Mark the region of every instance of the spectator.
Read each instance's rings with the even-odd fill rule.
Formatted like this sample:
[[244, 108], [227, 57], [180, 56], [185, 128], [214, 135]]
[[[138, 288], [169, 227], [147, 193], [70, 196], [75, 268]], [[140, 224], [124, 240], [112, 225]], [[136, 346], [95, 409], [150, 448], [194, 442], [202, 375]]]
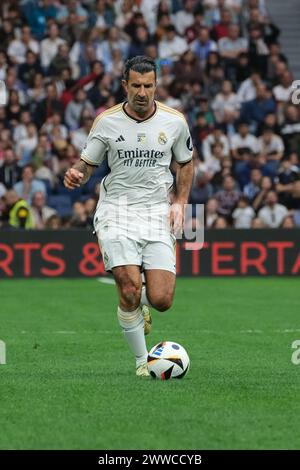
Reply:
[[[147, 19], [143, 14], [142, 11], [134, 11], [135, 8], [133, 7], [134, 12], [131, 20], [128, 24], [124, 29], [124, 31], [128, 36], [132, 38], [135, 37], [137, 28], [140, 26], [144, 26], [149, 32], [150, 36], [152, 36], [152, 31], [150, 31], [149, 26]], [[166, 15], [169, 16], [169, 12], [166, 12]], [[159, 19], [159, 14], [158, 16], [158, 21]]]
[[20, 101], [20, 96], [17, 90], [13, 89], [9, 91], [9, 98], [8, 103], [6, 109], [6, 117], [12, 127], [16, 126], [20, 120], [21, 116], [21, 114], [24, 109]]
[[66, 109], [65, 114], [65, 120], [70, 130], [74, 130], [79, 128], [80, 123], [80, 118], [84, 110], [88, 111], [92, 114], [94, 113], [94, 109], [92, 104], [87, 98], [87, 93], [82, 89], [80, 89], [76, 92], [74, 100], [70, 101]]
[[67, 127], [63, 124], [62, 123], [62, 117], [60, 113], [55, 112], [54, 114], [49, 117], [48, 118], [43, 126], [42, 125], [41, 132], [46, 132], [50, 138], [54, 127], [59, 127], [60, 133], [63, 139], [67, 140], [68, 136], [68, 131]]
[[7, 217], [7, 222], [10, 227], [22, 229], [30, 229], [34, 228], [34, 225], [29, 204], [24, 200], [13, 190], [8, 190], [3, 197], [5, 205], [5, 213]]
[[249, 37], [249, 56], [251, 64], [257, 69], [261, 71], [262, 76], [265, 76], [267, 72], [269, 49], [264, 39], [262, 31], [259, 25], [253, 25], [250, 30]]
[[51, 62], [57, 54], [59, 45], [66, 43], [59, 35], [59, 31], [58, 27], [56, 23], [50, 23], [49, 29], [48, 38], [42, 40], [41, 45], [41, 63], [45, 70], [49, 67]]
[[113, 58], [112, 57], [112, 51], [118, 48], [121, 52], [122, 58], [124, 61], [128, 55], [129, 45], [129, 41], [126, 35], [121, 33], [114, 25], [108, 30], [107, 34], [107, 38], [101, 44], [99, 48], [101, 55], [97, 60], [102, 60], [105, 68], [106, 73], [111, 71]]
[[29, 100], [30, 108], [33, 115], [35, 113], [34, 112], [39, 102], [40, 102], [44, 99], [46, 95], [45, 91], [43, 74], [41, 73], [36, 73], [28, 85], [30, 86], [27, 90], [27, 95]]
[[196, 120], [195, 125], [192, 131], [192, 135], [195, 148], [196, 148], [198, 153], [202, 155], [202, 150], [203, 140], [209, 135], [212, 130], [212, 126], [208, 124], [204, 114], [203, 113], [199, 113]]
[[175, 62], [179, 59], [182, 54], [187, 51], [188, 47], [186, 40], [178, 35], [176, 33], [175, 27], [172, 25], [170, 25], [165, 28], [165, 32], [162, 39], [159, 43], [158, 48], [160, 58], [164, 59], [166, 58], [170, 59]]
[[8, 190], [12, 189], [15, 184], [20, 180], [22, 171], [18, 164], [18, 160], [16, 154], [12, 148], [7, 148], [4, 152], [3, 164], [0, 168], [0, 181]]
[[189, 83], [191, 84], [196, 81], [202, 76], [202, 72], [199, 61], [195, 54], [189, 49], [181, 55], [179, 61], [175, 63], [174, 68], [174, 73], [175, 79], [183, 84]]
[[262, 83], [261, 76], [257, 71], [253, 70], [251, 73], [250, 77], [246, 79], [241, 83], [237, 93], [240, 102], [243, 103], [256, 99], [257, 86], [261, 84]]
[[247, 122], [241, 121], [238, 124], [238, 133], [234, 134], [231, 138], [231, 146], [230, 144], [232, 156], [235, 160], [241, 160], [242, 155], [245, 151], [249, 152], [253, 154], [257, 154], [259, 150], [258, 142], [257, 138], [253, 135], [249, 133], [249, 127]]
[[258, 211], [258, 216], [262, 221], [266, 227], [274, 228], [278, 228], [282, 223], [285, 217], [287, 216], [288, 212], [287, 208], [280, 204], [278, 204], [278, 199], [277, 195], [275, 191], [268, 191], [266, 198], [266, 204]]
[[280, 84], [274, 87], [273, 90], [273, 94], [275, 98], [278, 103], [286, 103], [290, 101], [292, 91], [292, 87], [293, 77], [290, 71], [286, 70], [282, 75], [280, 78]]
[[205, 74], [208, 80], [210, 79], [211, 75], [211, 71], [217, 67], [221, 66], [221, 61], [219, 53], [217, 51], [213, 51], [208, 54], [205, 69]]
[[19, 165], [22, 167], [31, 162], [31, 158], [33, 151], [36, 147], [38, 142], [37, 130], [34, 123], [31, 122], [26, 125], [26, 137], [22, 138], [17, 142], [16, 147], [16, 153], [18, 157], [19, 161]]
[[240, 192], [235, 189], [235, 182], [232, 176], [226, 176], [223, 181], [223, 189], [217, 192], [215, 196], [219, 204], [219, 208], [218, 210], [219, 214], [225, 217], [229, 217], [237, 204], [240, 197]]
[[85, 209], [84, 204], [80, 202], [75, 202], [73, 205], [73, 215], [70, 222], [71, 227], [82, 228], [88, 228], [89, 224], [88, 222], [88, 218]]
[[218, 143], [223, 148], [223, 152], [224, 156], [228, 156], [230, 152], [229, 141], [226, 135], [224, 134], [222, 125], [215, 125], [210, 134], [203, 140], [202, 149], [202, 153], [205, 161], [209, 161], [212, 157], [212, 146]]
[[259, 136], [262, 135], [263, 131], [267, 128], [268, 128], [272, 129], [274, 134], [279, 134], [281, 133], [280, 129], [281, 129], [278, 123], [277, 115], [274, 113], [269, 113], [267, 114], [266, 114], [263, 120], [259, 125], [257, 128], [257, 133], [255, 133]]
[[284, 122], [281, 127], [280, 132], [284, 142], [285, 148], [287, 152], [295, 152], [300, 154], [300, 118], [299, 109], [295, 105], [289, 104], [286, 108], [285, 113]]
[[265, 226], [262, 220], [258, 217], [257, 217], [253, 219], [251, 224], [251, 228], [254, 229], [260, 229], [265, 228]]
[[87, 12], [81, 5], [79, 1], [75, 0], [69, 0], [66, 5], [59, 5], [58, 12], [56, 18], [59, 25], [63, 25], [67, 23], [68, 19], [71, 15], [75, 15], [75, 22], [77, 26], [79, 32], [87, 27], [87, 21], [88, 17]]
[[235, 78], [236, 83], [237, 87], [239, 87], [241, 83], [248, 79], [251, 74], [252, 69], [248, 53], [242, 53], [238, 56], [237, 60]]
[[6, 52], [0, 50], [0, 80], [5, 80], [8, 66], [8, 58]]
[[49, 74], [50, 74], [56, 77], [59, 77], [64, 69], [68, 68], [71, 72], [72, 78], [77, 78], [79, 74], [79, 69], [77, 65], [71, 60], [69, 46], [65, 43], [63, 43], [58, 46], [57, 54], [54, 57], [50, 63], [49, 70]]
[[[134, 16], [135, 13], [137, 13], [137, 6], [133, 3], [135, 3], [134, 0], [124, 0], [121, 5], [121, 9], [118, 12], [117, 17], [115, 23], [118, 28], [123, 29], [125, 30], [127, 25], [129, 25]], [[142, 17], [143, 19], [143, 15], [141, 15]]]
[[211, 228], [213, 224], [216, 220], [218, 217], [218, 208], [219, 206], [218, 202], [216, 198], [212, 197], [207, 201], [206, 206], [205, 219], [206, 223], [205, 224], [206, 228]]
[[34, 79], [35, 75], [38, 73], [43, 74], [43, 72], [37, 56], [33, 51], [29, 49], [29, 50], [26, 51], [26, 58], [25, 62], [20, 65], [18, 73], [18, 78], [24, 83], [28, 86], [29, 86]]
[[263, 167], [264, 174], [270, 175], [273, 179], [275, 176], [277, 171], [284, 152], [284, 145], [281, 137], [274, 134], [273, 129], [266, 127], [263, 132], [262, 136], [258, 140], [258, 148], [259, 156], [261, 163]]
[[49, 117], [53, 116], [54, 113], [58, 113], [63, 114], [63, 106], [58, 99], [57, 91], [55, 86], [53, 83], [49, 83], [46, 87], [46, 94], [45, 98], [40, 101], [37, 106], [35, 112], [35, 123], [39, 129], [46, 121]]
[[36, 177], [44, 180], [48, 180], [52, 188], [54, 181], [56, 172], [55, 168], [57, 164], [57, 158], [52, 154], [51, 144], [50, 140], [46, 134], [40, 132], [38, 139], [38, 143], [32, 155], [31, 162], [33, 168], [35, 172]]
[[241, 53], [246, 53], [248, 49], [248, 43], [246, 38], [240, 37], [240, 30], [238, 26], [239, 25], [231, 24], [228, 29], [228, 37], [224, 37], [219, 40], [218, 45], [219, 52], [221, 57], [224, 61], [225, 65], [225, 74], [227, 79], [232, 80], [236, 80], [236, 70], [237, 60]]
[[57, 7], [51, 1], [51, 3], [47, 0], [41, 0], [38, 2], [22, 2], [22, 11], [31, 29], [33, 36], [40, 40], [44, 37], [48, 20], [55, 20], [57, 13]]
[[84, 203], [84, 207], [87, 217], [87, 222], [90, 227], [93, 227], [93, 220], [96, 209], [97, 203], [97, 199], [96, 201], [95, 197], [90, 197], [86, 199]]
[[293, 184], [291, 194], [291, 205], [292, 209], [297, 210], [297, 211], [300, 210], [300, 180], [297, 180], [293, 182]]
[[208, 199], [212, 197], [213, 193], [213, 186], [209, 183], [209, 179], [206, 173], [199, 168], [198, 168], [195, 174], [194, 179], [191, 190], [190, 197], [190, 204], [205, 204], [208, 200]]
[[229, 227], [229, 223], [227, 219], [226, 218], [222, 216], [218, 216], [216, 220], [213, 223], [211, 228], [218, 229], [225, 229]]
[[2, 22], [2, 24], [0, 28], [0, 39], [3, 50], [7, 51], [7, 50], [9, 46], [15, 38], [14, 35], [14, 27], [12, 21], [9, 20], [4, 18]]
[[231, 13], [229, 9], [224, 8], [221, 12], [221, 17], [219, 22], [213, 27], [212, 32], [212, 36], [213, 38], [217, 43], [220, 39], [228, 37], [230, 33], [229, 32], [230, 26], [232, 23], [232, 17]]
[[14, 64], [22, 64], [25, 62], [25, 58], [26, 52], [30, 50], [35, 54], [39, 54], [39, 44], [36, 40], [31, 37], [31, 31], [29, 26], [26, 25], [22, 27], [20, 39], [14, 39], [9, 45], [7, 52], [11, 62]]
[[268, 176], [263, 176], [261, 180], [260, 189], [257, 193], [252, 203], [252, 205], [255, 211], [258, 211], [265, 203], [268, 192], [273, 189], [272, 179]]
[[61, 228], [62, 228], [62, 220], [57, 214], [53, 214], [53, 215], [49, 217], [45, 223], [45, 229], [50, 230], [57, 230]]
[[289, 157], [282, 161], [275, 179], [276, 185], [276, 191], [278, 194], [279, 202], [284, 205], [288, 208], [292, 208], [292, 197], [291, 195], [294, 189], [294, 182], [300, 179], [300, 170], [298, 166], [293, 164], [293, 154]]
[[250, 201], [252, 203], [256, 196], [260, 191], [261, 184], [262, 178], [262, 171], [257, 168], [255, 168], [251, 170], [250, 181], [247, 185], [244, 186], [243, 191], [244, 194]]
[[226, 80], [223, 83], [222, 90], [216, 97], [212, 104], [212, 108], [214, 112], [217, 123], [233, 123], [239, 116], [240, 104], [237, 95], [233, 91], [232, 85], [230, 81]]
[[198, 33], [200, 28], [204, 26], [203, 9], [200, 3], [198, 3], [195, 9], [193, 14], [194, 18], [192, 25], [187, 28], [185, 32], [185, 35], [189, 44], [190, 44], [197, 39]]
[[251, 227], [252, 221], [255, 217], [255, 213], [253, 209], [249, 204], [249, 199], [245, 196], [241, 196], [238, 202], [238, 206], [237, 207], [233, 212], [232, 216], [234, 221], [234, 227], [237, 228], [247, 229]]
[[206, 81], [205, 88], [206, 93], [209, 99], [212, 100], [216, 98], [214, 97], [222, 92], [223, 83], [224, 79], [224, 71], [222, 67], [220, 66], [215, 66], [210, 69], [208, 80]]
[[209, 33], [209, 29], [205, 26], [201, 26], [199, 30], [197, 38], [192, 42], [190, 47], [195, 54], [198, 58], [201, 66], [205, 69], [206, 62], [210, 53], [217, 51], [217, 46], [216, 42], [210, 39]]
[[292, 216], [286, 216], [283, 221], [281, 225], [281, 228], [289, 229], [291, 228], [295, 228], [295, 225], [294, 220]]
[[194, 20], [193, 11], [195, 3], [194, 0], [183, 0], [183, 9], [178, 11], [173, 15], [172, 16], [172, 20], [175, 27], [178, 33], [182, 36], [183, 36], [187, 28], [188, 28], [193, 25]]
[[[92, 27], [96, 26], [100, 33], [102, 33], [109, 27], [113, 26], [115, 18], [114, 12], [108, 3], [104, 0], [97, 0], [96, 5], [96, 9], [95, 14], [90, 15], [90, 22]], [[124, 27], [124, 24], [119, 27]]]
[[32, 166], [28, 165], [23, 168], [22, 175], [22, 180], [17, 183], [13, 186], [14, 191], [18, 194], [19, 197], [23, 199], [29, 204], [31, 204], [34, 193], [41, 192], [46, 196], [46, 189], [44, 183], [34, 178], [34, 174]]
[[171, 96], [169, 91], [169, 87], [165, 86], [158, 86], [157, 89], [156, 93], [159, 101], [166, 105], [175, 109], [181, 110], [181, 101]]
[[[137, 55], [145, 55], [145, 51], [150, 38], [149, 39], [149, 34], [147, 28], [143, 26], [139, 26], [136, 30], [136, 34], [131, 43], [130, 48], [129, 46], [128, 58], [131, 58]], [[119, 49], [114, 49], [117, 50]]]
[[52, 208], [46, 206], [46, 201], [44, 192], [35, 192], [32, 199], [31, 210], [34, 224], [34, 228], [39, 229], [45, 229], [47, 220], [52, 216], [56, 214], [56, 211]]
[[266, 85], [261, 83], [256, 86], [256, 98], [252, 100], [246, 102], [242, 105], [241, 112], [241, 119], [251, 124], [251, 129], [255, 132], [259, 124], [262, 123], [266, 115], [270, 113], [274, 113], [276, 110], [276, 104], [270, 92], [267, 88]]
[[74, 146], [78, 151], [82, 150], [86, 142], [88, 135], [93, 123], [93, 117], [90, 113], [88, 109], [84, 109], [81, 115], [80, 121], [81, 127], [78, 129], [72, 132], [71, 137], [71, 141]]

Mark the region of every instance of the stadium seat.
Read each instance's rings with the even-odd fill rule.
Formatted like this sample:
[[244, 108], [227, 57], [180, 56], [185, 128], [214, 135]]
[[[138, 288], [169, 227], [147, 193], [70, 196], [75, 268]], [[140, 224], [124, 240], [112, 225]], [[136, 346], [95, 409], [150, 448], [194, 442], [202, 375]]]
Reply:
[[49, 179], [39, 178], [39, 181], [42, 181], [44, 184], [46, 188], [47, 197], [49, 197], [52, 193], [52, 187], [50, 182]]
[[64, 217], [72, 214], [72, 204], [71, 197], [68, 195], [53, 195], [48, 198], [48, 205], [56, 210], [60, 216]]
[[81, 199], [83, 189], [82, 187], [78, 188], [75, 188], [75, 189], [71, 191], [65, 187], [62, 183], [60, 183], [56, 186], [55, 190], [55, 194], [60, 195], [65, 195], [69, 197], [73, 203]]

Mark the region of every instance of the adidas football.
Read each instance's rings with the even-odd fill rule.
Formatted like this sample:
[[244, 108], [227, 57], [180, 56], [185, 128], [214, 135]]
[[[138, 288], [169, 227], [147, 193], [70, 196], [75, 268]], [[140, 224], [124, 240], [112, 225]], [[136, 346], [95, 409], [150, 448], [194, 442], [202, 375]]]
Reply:
[[189, 357], [185, 349], [180, 344], [170, 341], [161, 342], [153, 347], [149, 352], [147, 362], [149, 372], [152, 377], [164, 380], [168, 380], [172, 378], [176, 378], [179, 379], [184, 377], [189, 370], [190, 362]]

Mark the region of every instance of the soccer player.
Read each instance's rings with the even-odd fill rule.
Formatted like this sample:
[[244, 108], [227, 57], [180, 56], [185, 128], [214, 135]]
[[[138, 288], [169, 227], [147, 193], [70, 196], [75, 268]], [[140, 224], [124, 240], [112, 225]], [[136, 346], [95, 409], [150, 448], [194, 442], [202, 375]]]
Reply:
[[[94, 170], [106, 157], [111, 171], [101, 182], [100, 195], [94, 219], [94, 223], [106, 271], [112, 271], [119, 295], [118, 319], [127, 341], [136, 359], [136, 376], [148, 376], [147, 363], [147, 349], [144, 335], [148, 332], [151, 326], [150, 305], [159, 311], [164, 311], [170, 308], [174, 296], [176, 267], [175, 254], [176, 233], [182, 230], [184, 219], [184, 206], [187, 202], [193, 176], [192, 159], [192, 141], [186, 120], [182, 114], [158, 102], [154, 98], [156, 87], [156, 68], [153, 60], [144, 56], [137, 56], [127, 61], [124, 70], [123, 86], [127, 94], [127, 100], [105, 111], [96, 117], [81, 155], [81, 160], [65, 173], [64, 183], [67, 188], [73, 189], [87, 182]], [[172, 155], [177, 163], [176, 184], [176, 192], [171, 205], [169, 195], [173, 180], [170, 170]], [[142, 286], [141, 270], [145, 277], [145, 287]]]

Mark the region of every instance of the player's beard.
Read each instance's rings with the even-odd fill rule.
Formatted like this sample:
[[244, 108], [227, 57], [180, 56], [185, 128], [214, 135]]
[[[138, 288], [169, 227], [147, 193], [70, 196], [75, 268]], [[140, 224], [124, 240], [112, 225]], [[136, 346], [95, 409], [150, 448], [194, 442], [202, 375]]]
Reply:
[[142, 116], [144, 116], [149, 110], [149, 100], [140, 100], [136, 99], [135, 101], [134, 99], [134, 108], [133, 108], [136, 113]]

